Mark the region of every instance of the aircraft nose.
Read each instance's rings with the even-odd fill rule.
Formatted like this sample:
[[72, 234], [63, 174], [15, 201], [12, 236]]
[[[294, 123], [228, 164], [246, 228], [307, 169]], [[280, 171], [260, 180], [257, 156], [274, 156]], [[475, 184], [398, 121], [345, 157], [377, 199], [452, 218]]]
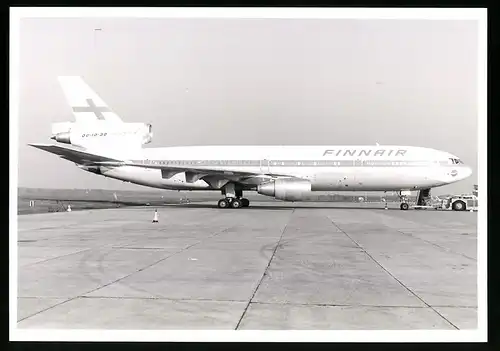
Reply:
[[465, 166], [461, 172], [461, 175], [463, 179], [467, 178], [472, 175], [472, 171], [471, 167]]

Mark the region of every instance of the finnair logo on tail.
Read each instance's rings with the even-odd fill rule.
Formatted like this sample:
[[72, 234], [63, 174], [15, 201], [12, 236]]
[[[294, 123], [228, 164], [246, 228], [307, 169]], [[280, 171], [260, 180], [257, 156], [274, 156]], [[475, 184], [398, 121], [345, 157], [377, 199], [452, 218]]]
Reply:
[[371, 152], [374, 151], [372, 156], [404, 156], [408, 150], [401, 149], [395, 150], [366, 150], [362, 149], [363, 150], [351, 149], [340, 149], [338, 150], [325, 150], [323, 156], [329, 155], [340, 156], [369, 156], [373, 153]]
[[95, 114], [98, 119], [104, 120], [105, 118], [102, 112], [112, 112], [110, 108], [106, 106], [96, 106], [93, 100], [91, 99], [85, 99], [89, 106], [77, 106], [73, 107], [73, 112], [79, 112], [77, 113], [86, 112], [91, 112]]

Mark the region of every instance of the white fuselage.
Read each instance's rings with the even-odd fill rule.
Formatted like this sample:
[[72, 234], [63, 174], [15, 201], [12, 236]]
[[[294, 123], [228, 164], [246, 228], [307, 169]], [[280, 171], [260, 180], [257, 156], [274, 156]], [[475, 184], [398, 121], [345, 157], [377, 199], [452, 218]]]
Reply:
[[58, 76], [59, 81], [67, 101], [73, 112], [76, 123], [55, 123], [52, 127], [52, 139], [59, 143], [71, 145], [80, 149], [73, 150], [56, 145], [31, 144], [36, 147], [58, 155], [75, 163], [85, 170], [124, 181], [156, 188], [183, 190], [222, 190], [223, 194], [235, 195], [243, 190], [256, 190], [262, 194], [279, 198], [300, 198], [305, 192], [314, 191], [348, 190], [379, 191], [418, 190], [441, 186], [467, 178], [471, 173], [471, 169], [463, 164], [457, 157], [446, 152], [426, 148], [394, 145], [292, 146], [204, 146], [149, 148], [142, 147], [152, 141], [152, 125], [144, 123], [125, 123], [80, 76]]
[[[346, 145], [344, 146], [197, 146], [154, 148], [142, 148], [131, 154], [126, 155], [126, 159], [136, 162], [176, 166], [190, 166], [199, 169], [207, 168], [228, 171], [249, 172], [265, 174], [275, 174], [300, 178], [311, 181], [311, 191], [387, 191], [416, 190], [441, 186], [461, 180], [471, 175], [471, 169], [450, 153], [433, 149], [408, 146], [380, 146]], [[164, 176], [161, 170], [126, 166], [119, 167], [102, 167], [101, 173], [105, 176], [150, 187], [179, 190], [215, 190], [220, 188], [200, 179], [193, 182], [187, 181], [186, 174], [182, 172], [169, 177]]]

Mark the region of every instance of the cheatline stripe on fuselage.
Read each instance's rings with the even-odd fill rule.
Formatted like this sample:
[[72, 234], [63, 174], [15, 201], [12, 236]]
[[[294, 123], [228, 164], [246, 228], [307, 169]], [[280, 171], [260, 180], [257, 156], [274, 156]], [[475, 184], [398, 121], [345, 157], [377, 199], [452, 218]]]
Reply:
[[262, 166], [279, 167], [417, 167], [440, 166], [452, 166], [456, 167], [460, 165], [449, 164], [448, 161], [401, 161], [397, 160], [393, 161], [379, 160], [289, 160], [201, 160], [152, 160], [147, 159], [143, 160], [130, 160], [134, 163], [143, 164], [174, 166], [189, 166], [212, 167], [216, 166], [225, 167], [229, 166], [236, 167], [258, 167]]

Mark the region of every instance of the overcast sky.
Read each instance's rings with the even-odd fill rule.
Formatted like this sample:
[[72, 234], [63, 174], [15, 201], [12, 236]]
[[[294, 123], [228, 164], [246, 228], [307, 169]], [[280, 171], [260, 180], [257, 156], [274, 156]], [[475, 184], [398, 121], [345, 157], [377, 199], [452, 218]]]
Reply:
[[57, 80], [57, 75], [80, 75], [127, 122], [152, 122], [155, 137], [149, 147], [215, 144], [225, 145], [236, 144], [394, 144], [430, 147], [452, 152], [473, 168], [474, 173], [468, 180], [434, 190], [433, 194], [470, 192], [477, 179], [477, 21], [293, 19], [83, 19], [22, 19], [20, 29], [19, 186], [53, 188], [148, 189], [80, 171], [73, 163], [26, 145], [31, 142], [49, 142], [51, 123], [74, 120]]

